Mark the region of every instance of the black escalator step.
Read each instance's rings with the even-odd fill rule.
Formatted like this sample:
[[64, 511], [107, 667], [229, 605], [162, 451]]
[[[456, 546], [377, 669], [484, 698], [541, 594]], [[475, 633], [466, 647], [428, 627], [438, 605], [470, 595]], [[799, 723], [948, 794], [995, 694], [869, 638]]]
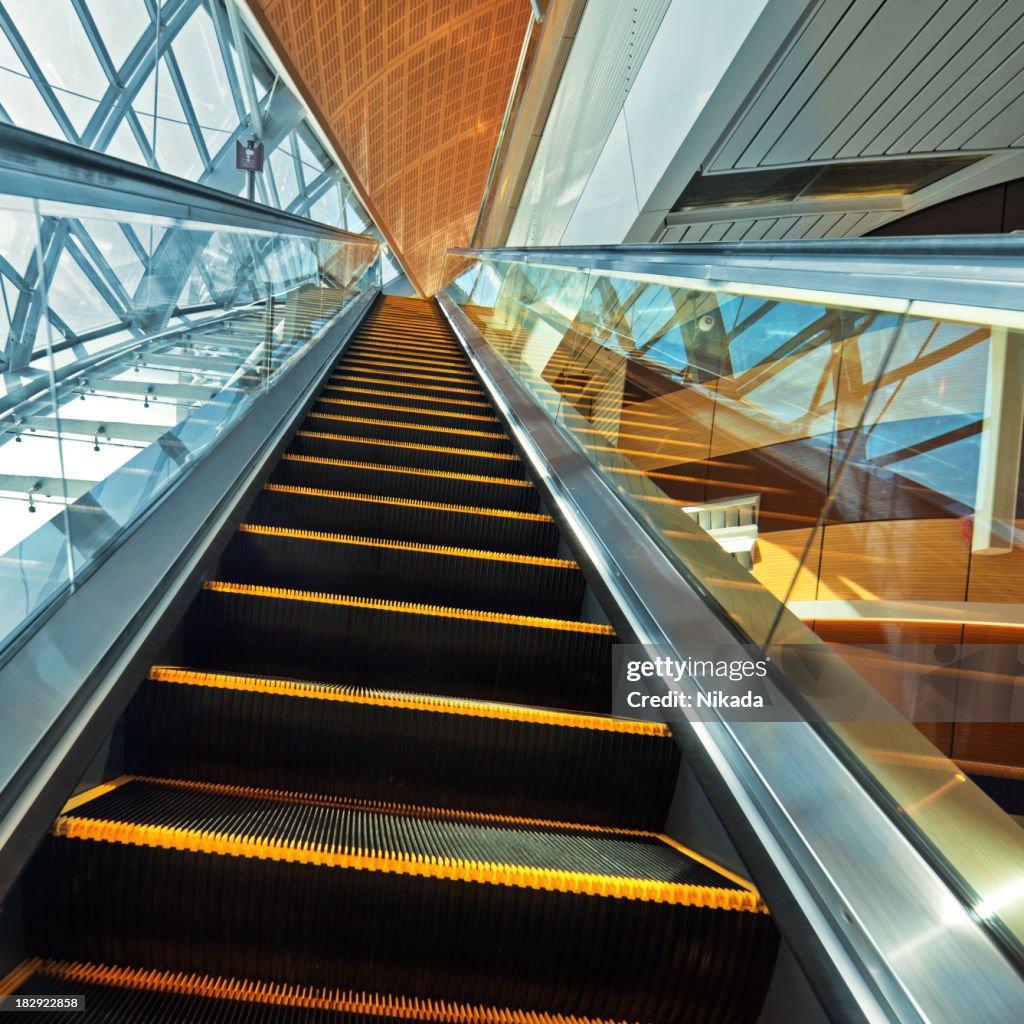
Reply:
[[500, 429], [498, 418], [484, 410], [429, 409], [406, 404], [400, 400], [384, 401], [373, 401], [358, 396], [340, 397], [328, 394], [321, 394], [313, 407], [316, 411], [331, 414], [348, 414], [365, 417], [383, 417], [398, 422], [420, 425], [434, 425], [444, 427], [467, 427], [471, 429], [493, 430]]
[[462, 427], [435, 426], [404, 423], [383, 417], [365, 417], [312, 411], [305, 422], [306, 429], [399, 441], [412, 441], [418, 443], [446, 443], [454, 446], [510, 454], [514, 451], [512, 444], [505, 434], [497, 430], [479, 430]]
[[594, 825], [656, 830], [664, 825], [677, 774], [680, 752], [662, 724], [546, 710], [524, 706], [291, 680], [194, 671], [170, 666], [155, 666], [131, 703], [127, 719], [125, 765], [134, 774], [335, 795], [365, 801], [391, 801], [510, 816], [582, 822]]
[[468, 361], [462, 353], [454, 352], [446, 356], [436, 352], [417, 354], [411, 351], [377, 344], [369, 345], [364, 342], [358, 342], [346, 347], [340, 365], [346, 365], [351, 361], [382, 365], [392, 369], [406, 369], [418, 372], [437, 373], [458, 376], [472, 376]]
[[456, 473], [286, 453], [275, 468], [271, 480], [277, 484], [317, 488], [353, 493], [368, 493], [451, 504], [468, 505], [535, 513], [539, 508], [539, 494], [530, 482], [476, 474]]
[[389, 364], [383, 364], [379, 360], [363, 359], [351, 359], [344, 357], [337, 370], [380, 376], [397, 381], [408, 381], [413, 383], [450, 384], [461, 387], [473, 386], [478, 380], [472, 373], [463, 373], [455, 374], [435, 372], [425, 369], [407, 369], [400, 366], [393, 369]]
[[606, 625], [372, 599], [347, 594], [337, 595], [208, 581], [185, 617], [184, 660], [198, 668], [422, 690], [439, 694], [604, 712], [610, 707], [610, 666], [614, 632]]
[[[131, 1024], [399, 1024], [414, 1019], [445, 1024], [465, 1024], [459, 1014], [445, 1014], [440, 1007], [433, 1011], [425, 1004], [410, 1000], [383, 1001], [379, 995], [341, 994], [334, 988], [309, 989], [239, 978], [226, 979], [139, 968], [36, 959], [25, 964], [30, 974], [13, 989], [18, 996], [56, 997], [81, 996], [85, 1012], [62, 1010], [34, 1011], [34, 1020], [55, 1024]], [[489, 1008], [478, 1009], [480, 1024], [505, 1022], [500, 1011], [492, 1010], [490, 1019], [484, 1016]]]
[[335, 370], [330, 379], [332, 383], [343, 385], [350, 383], [368, 384], [379, 387], [384, 387], [396, 391], [408, 391], [416, 393], [484, 397], [483, 387], [451, 387], [440, 384], [431, 384], [418, 381], [414, 382], [395, 379], [385, 379], [370, 373], [350, 371], [341, 366]]
[[491, 403], [483, 399], [475, 400], [426, 395], [418, 395], [370, 387], [326, 385], [322, 397], [355, 397], [366, 398], [372, 401], [391, 400], [399, 400], [404, 404], [423, 403], [432, 408], [448, 408], [487, 412], [492, 409]]
[[180, 972], [245, 977], [452, 1001], [655, 1023], [754, 1020], [774, 954], [775, 930], [754, 890], [657, 837], [587, 830], [553, 823], [511, 823], [437, 810], [363, 810], [298, 796], [246, 793], [131, 779], [60, 817], [26, 874], [25, 893], [37, 911], [26, 923], [29, 952], [80, 962], [116, 962]]
[[420, 357], [435, 357], [441, 360], [461, 363], [463, 367], [467, 365], [467, 357], [457, 342], [419, 338], [415, 340], [400, 339], [378, 334], [361, 334], [352, 341], [353, 350], [365, 350], [373, 352], [392, 352]]
[[311, 456], [334, 458], [350, 458], [355, 461], [374, 462], [384, 461], [390, 464], [442, 471], [478, 473], [506, 478], [525, 479], [525, 467], [517, 456], [506, 453], [488, 453], [460, 447], [410, 442], [400, 442], [313, 431], [300, 430], [294, 436], [290, 449], [293, 453]]
[[214, 854], [254, 855], [260, 846], [272, 846], [281, 858], [312, 865], [330, 863], [340, 868], [410, 874], [456, 881], [466, 881], [721, 909], [761, 912], [764, 906], [749, 884], [654, 832], [466, 811], [199, 782], [126, 775], [78, 796], [62, 813], [52, 829], [56, 837], [133, 844], [164, 838], [179, 848]]
[[343, 359], [354, 357], [363, 357], [389, 364], [396, 362], [415, 364], [411, 368], [415, 369], [422, 366], [429, 370], [436, 368], [444, 372], [450, 369], [465, 373], [469, 367], [467, 357], [454, 345], [449, 350], [439, 349], [425, 350], [417, 346], [401, 346], [379, 341], [356, 340], [345, 348]]
[[[427, 1000], [379, 993], [341, 992], [334, 986], [298, 986], [238, 977], [229, 978], [114, 965], [104, 965], [36, 958], [25, 962], [0, 984], [0, 1000], [5, 990], [21, 996], [52, 997], [82, 996], [86, 1009], [71, 1018], [76, 1024], [311, 1024], [407, 1024], [411, 1021], [427, 1024], [605, 1024], [595, 1019], [490, 1006], [459, 1004], [446, 1000]], [[68, 1024], [68, 1010], [33, 1011], [37, 1021], [46, 1024]]]
[[476, 375], [464, 364], [439, 366], [433, 359], [420, 359], [392, 354], [385, 355], [370, 353], [349, 352], [347, 349], [338, 367], [347, 369], [380, 371], [390, 374], [402, 374], [414, 379], [450, 381], [461, 384], [472, 384], [478, 381]]
[[558, 548], [559, 535], [552, 518], [538, 513], [524, 513], [363, 494], [353, 494], [317, 489], [268, 484], [258, 496], [249, 514], [249, 520], [262, 525], [274, 525], [325, 532], [334, 532], [434, 544], [444, 544], [532, 555], [553, 556]]
[[390, 318], [366, 322], [365, 328], [361, 328], [359, 334], [369, 337], [406, 340], [412, 343], [424, 342], [449, 345], [453, 343], [452, 334], [445, 321], [437, 322], [420, 321], [414, 322]]
[[584, 580], [574, 561], [353, 536], [242, 524], [222, 556], [219, 577], [229, 581], [309, 590], [322, 589], [388, 599], [446, 606], [460, 604], [482, 610], [529, 614], [570, 620], [580, 613]]

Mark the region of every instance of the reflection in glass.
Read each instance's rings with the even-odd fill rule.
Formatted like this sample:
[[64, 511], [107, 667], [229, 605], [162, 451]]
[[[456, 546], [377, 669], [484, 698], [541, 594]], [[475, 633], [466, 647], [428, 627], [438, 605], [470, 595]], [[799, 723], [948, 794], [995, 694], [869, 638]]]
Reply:
[[[0, 644], [97, 562], [109, 545], [230, 428], [242, 413], [321, 338], [326, 327], [368, 286], [379, 283], [378, 248], [374, 239], [305, 237], [149, 223], [139, 216], [130, 224], [90, 215], [77, 218], [12, 214], [12, 222], [29, 229], [57, 259], [15, 318], [35, 340], [24, 397], [0, 403]], [[19, 238], [7, 251], [35, 281], [39, 262]], [[135, 240], [153, 237], [151, 250], [140, 253]], [[96, 332], [95, 348], [77, 340]], [[117, 276], [111, 262], [133, 269]], [[120, 332], [105, 329], [115, 316]], [[69, 236], [74, 248], [54, 242]]]
[[[1020, 487], [1024, 417], [1024, 333], [979, 322], [945, 321], [857, 306], [839, 295], [833, 305], [774, 294], [772, 290], [645, 280], [643, 276], [449, 254], [445, 291], [687, 575], [745, 637], [774, 653], [825, 729], [903, 821], [909, 818], [978, 893], [999, 893], [1009, 877], [1006, 858], [978, 855], [978, 850], [1020, 850], [1020, 832], [967, 779], [1024, 779], [1024, 728], [1019, 711], [1024, 668], [1007, 670], [992, 646], [1024, 643], [1024, 496]], [[1024, 939], [1024, 899], [1003, 904], [999, 924]], [[960, 644], [988, 645], [991, 656], [961, 666], [954, 654]], [[834, 714], [834, 695], [822, 681], [839, 680], [852, 714]]]

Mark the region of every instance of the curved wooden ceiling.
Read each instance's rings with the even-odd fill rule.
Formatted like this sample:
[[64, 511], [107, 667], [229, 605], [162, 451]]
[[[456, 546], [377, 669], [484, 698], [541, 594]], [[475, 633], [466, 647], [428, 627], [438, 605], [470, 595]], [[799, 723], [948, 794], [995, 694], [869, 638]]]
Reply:
[[421, 293], [429, 295], [438, 287], [445, 250], [470, 241], [531, 11], [530, 0], [249, 0], [250, 6], [332, 142], [381, 229]]

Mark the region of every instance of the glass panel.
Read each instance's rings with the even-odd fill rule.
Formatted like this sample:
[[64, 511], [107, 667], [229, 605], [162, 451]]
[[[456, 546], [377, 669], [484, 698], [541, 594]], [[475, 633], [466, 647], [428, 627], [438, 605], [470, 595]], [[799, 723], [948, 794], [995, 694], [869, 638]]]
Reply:
[[159, 75], [152, 71], [137, 94], [132, 106], [151, 145], [154, 137], [153, 99], [155, 84], [157, 89], [157, 114], [155, 126], [155, 149], [158, 168], [167, 173], [193, 180], [197, 179], [205, 168], [203, 161], [196, 147], [189, 124], [176, 91], [165, 59], [160, 62]]
[[24, 66], [4, 33], [0, 32], [0, 104], [14, 124], [57, 138], [64, 139], [65, 135], [53, 114], [43, 99]]
[[271, 153], [270, 161], [278, 193], [281, 208], [286, 209], [300, 192], [300, 186], [297, 178], [293, 155], [289, 143], [284, 143]]
[[153, 35], [154, 28], [144, 0], [94, 0], [89, 5], [89, 13], [98, 29], [111, 60], [116, 68], [121, 68], [133, 48], [146, 35]]
[[109, 84], [77, 15], [71, 8], [56, 18], [51, 7], [36, 0], [6, 0], [5, 7], [47, 81], [58, 93], [58, 98], [79, 135], [83, 132]]
[[[0, 406], [0, 644], [92, 565], [165, 489], [216, 443], [247, 408], [323, 338], [325, 327], [376, 278], [377, 244], [372, 239], [344, 241], [210, 228], [134, 217], [130, 224], [87, 214], [70, 223], [53, 214], [42, 219], [43, 238], [58, 241], [71, 227], [76, 238], [90, 237], [129, 288], [131, 329], [119, 329], [70, 351], [47, 319], [52, 315], [80, 334], [117, 320], [102, 292], [108, 286], [97, 272], [95, 282], [67, 248], [60, 249], [48, 290], [41, 290], [33, 308], [39, 390], [13, 408]], [[0, 256], [24, 258], [25, 213], [5, 210], [0, 225], [17, 224], [19, 232], [6, 231]], [[158, 241], [150, 267], [144, 268], [128, 236], [147, 238], [152, 232]], [[205, 313], [183, 320], [181, 310], [206, 305]], [[99, 360], [83, 367], [80, 361], [95, 353]], [[46, 383], [54, 370], [55, 400]], [[35, 221], [29, 218], [30, 238], [34, 247]]]
[[106, 150], [109, 155], [121, 159], [140, 164], [146, 163], [141, 149], [133, 131], [126, 118], [120, 124], [112, 136]]
[[1024, 939], [1024, 900], [1014, 866], [1024, 854], [1024, 833], [968, 780], [1024, 779], [1024, 672], [1017, 654], [1024, 639], [1024, 459], [1024, 315], [979, 310], [975, 323], [934, 320], [846, 296], [800, 298], [799, 291], [730, 285], [449, 254], [445, 270], [446, 292], [681, 569], [742, 634], [784, 665], [794, 693], [894, 816], [933, 843], [953, 883], [1010, 942]]
[[205, 9], [199, 8], [178, 34], [172, 47], [210, 154], [214, 155], [228, 142], [238, 123], [238, 119], [220, 52], [212, 20]]
[[109, 268], [115, 275], [128, 293], [133, 293], [143, 274], [143, 266], [136, 251], [121, 226], [117, 222], [92, 219], [89, 234]]
[[117, 316], [69, 251], [65, 249], [62, 253], [50, 283], [50, 308], [77, 334], [102, 327], [118, 320]]

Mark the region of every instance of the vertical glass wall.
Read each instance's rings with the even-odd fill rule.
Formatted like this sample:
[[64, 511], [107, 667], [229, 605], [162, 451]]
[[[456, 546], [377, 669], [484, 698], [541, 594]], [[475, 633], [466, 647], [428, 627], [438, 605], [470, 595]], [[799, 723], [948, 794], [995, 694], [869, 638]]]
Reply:
[[[242, 196], [249, 188], [244, 172], [235, 169], [235, 146], [260, 134], [267, 153], [263, 172], [254, 175], [256, 201], [356, 233], [380, 235], [345, 176], [319, 140], [302, 107], [245, 27], [229, 0], [0, 0], [0, 121]], [[44, 226], [45, 280], [52, 298], [48, 326], [65, 342], [81, 351], [104, 332], [132, 331], [129, 299], [147, 273], [162, 235], [160, 227], [47, 222]], [[0, 372], [25, 366], [36, 347], [38, 323], [26, 314], [33, 285], [26, 247], [30, 238], [14, 212], [0, 210]], [[203, 286], [191, 294], [192, 305], [203, 305]], [[385, 261], [386, 280], [398, 272]]]

